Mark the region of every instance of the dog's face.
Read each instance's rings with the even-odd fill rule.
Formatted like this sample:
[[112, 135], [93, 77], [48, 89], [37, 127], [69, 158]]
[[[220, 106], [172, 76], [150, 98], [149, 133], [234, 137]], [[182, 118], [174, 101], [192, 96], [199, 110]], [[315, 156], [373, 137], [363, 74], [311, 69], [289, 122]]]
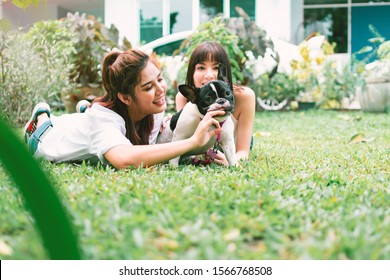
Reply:
[[191, 102], [197, 105], [199, 111], [203, 116], [209, 111], [222, 110], [226, 111], [224, 117], [228, 116], [233, 112], [234, 108], [234, 94], [227, 81], [225, 67], [221, 64], [219, 64], [218, 73], [218, 80], [211, 81], [200, 88], [198, 88], [183, 84], [184, 85], [179, 85], [179, 91]]

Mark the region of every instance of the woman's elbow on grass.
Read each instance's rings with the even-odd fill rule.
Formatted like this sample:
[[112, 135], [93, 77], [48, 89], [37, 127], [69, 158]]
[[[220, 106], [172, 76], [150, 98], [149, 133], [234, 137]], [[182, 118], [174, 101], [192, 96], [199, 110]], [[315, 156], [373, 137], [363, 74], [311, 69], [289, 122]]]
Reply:
[[121, 146], [114, 147], [107, 151], [104, 155], [106, 159], [111, 165], [117, 169], [122, 169], [132, 167], [138, 168], [139, 166], [143, 165], [142, 159], [134, 153], [133, 148], [134, 150], [134, 146], [120, 145]]

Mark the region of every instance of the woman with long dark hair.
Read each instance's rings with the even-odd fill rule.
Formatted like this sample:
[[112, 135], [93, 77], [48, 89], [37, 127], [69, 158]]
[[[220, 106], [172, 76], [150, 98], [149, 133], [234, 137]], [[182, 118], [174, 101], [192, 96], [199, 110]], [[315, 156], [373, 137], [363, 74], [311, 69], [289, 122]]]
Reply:
[[[225, 113], [222, 111], [210, 112], [199, 125], [193, 136], [187, 139], [175, 143], [155, 144], [163, 119], [166, 106], [165, 99], [167, 85], [156, 62], [146, 54], [138, 50], [129, 50], [124, 52], [118, 51], [112, 51], [105, 56], [102, 69], [103, 85], [106, 93], [94, 101], [90, 107], [84, 113], [64, 114], [58, 117], [51, 115], [49, 105], [45, 103], [40, 103], [35, 106], [31, 117], [24, 129], [25, 138], [31, 152], [37, 157], [43, 157], [53, 162], [86, 161], [95, 162], [99, 161], [104, 164], [110, 164], [116, 168], [148, 166], [167, 161], [206, 144], [210, 138], [221, 132], [220, 124], [211, 117]], [[216, 128], [208, 131], [213, 124]]]
[[[186, 78], [186, 84], [197, 87], [201, 87], [208, 82], [217, 79], [218, 73], [218, 65], [223, 64], [226, 70], [228, 80], [235, 96], [235, 107], [233, 115], [233, 121], [235, 125], [235, 139], [237, 160], [248, 159], [253, 139], [252, 134], [255, 115], [255, 108], [256, 104], [254, 92], [250, 88], [233, 84], [232, 77], [231, 64], [228, 56], [222, 45], [216, 42], [206, 42], [197, 46], [192, 53], [189, 60]], [[176, 96], [176, 108], [178, 112], [184, 107], [187, 102], [186, 98], [179, 92]], [[219, 151], [214, 160], [215, 163], [228, 165], [224, 154]]]

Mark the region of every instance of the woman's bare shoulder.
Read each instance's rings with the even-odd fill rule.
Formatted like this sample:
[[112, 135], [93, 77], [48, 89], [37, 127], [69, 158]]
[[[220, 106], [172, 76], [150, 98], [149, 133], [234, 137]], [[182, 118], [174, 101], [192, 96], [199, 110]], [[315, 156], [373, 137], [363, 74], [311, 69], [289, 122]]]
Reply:
[[236, 85], [232, 88], [234, 89], [234, 93], [237, 98], [246, 98], [252, 99], [256, 96], [255, 95], [254, 91], [250, 88], [245, 86], [240, 86]]

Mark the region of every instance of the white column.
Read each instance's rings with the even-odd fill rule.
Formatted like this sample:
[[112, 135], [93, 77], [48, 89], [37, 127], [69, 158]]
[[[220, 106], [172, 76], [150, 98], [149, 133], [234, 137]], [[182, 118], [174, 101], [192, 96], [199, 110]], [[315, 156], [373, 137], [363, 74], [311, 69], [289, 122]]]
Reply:
[[163, 26], [162, 35], [165, 36], [169, 35], [170, 19], [170, 0], [163, 0], [162, 8], [163, 10], [162, 16]]
[[255, 0], [255, 19], [256, 25], [260, 26], [261, 27], [262, 27], [261, 22], [262, 24], [262, 17], [261, 19], [263, 13], [261, 11], [262, 7], [261, 0]]
[[198, 0], [192, 0], [192, 28], [193, 30], [197, 28], [199, 26], [200, 22], [200, 1]]
[[118, 28], [120, 37], [121, 38], [125, 37], [129, 40], [133, 47], [138, 47], [140, 40], [140, 23], [139, 0], [104, 0], [104, 19], [105, 25], [109, 27], [112, 23]]
[[291, 18], [290, 23], [291, 23], [290, 27], [291, 37], [290, 42], [296, 44], [298, 44], [303, 41], [304, 29], [303, 23], [304, 19], [304, 12], [303, 10], [304, 0], [291, 0]]
[[225, 18], [229, 18], [230, 16], [230, 0], [224, 0], [223, 3], [223, 17]]

